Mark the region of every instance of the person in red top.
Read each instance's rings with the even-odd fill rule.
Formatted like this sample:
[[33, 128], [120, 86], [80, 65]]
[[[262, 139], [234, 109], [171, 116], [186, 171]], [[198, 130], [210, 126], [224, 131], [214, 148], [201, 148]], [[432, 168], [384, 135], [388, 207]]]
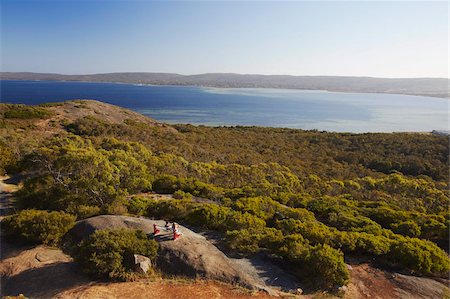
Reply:
[[173, 234], [173, 239], [175, 240], [179, 238], [180, 236], [181, 238], [181, 232], [179, 231], [179, 227], [177, 223], [175, 221], [172, 226]]

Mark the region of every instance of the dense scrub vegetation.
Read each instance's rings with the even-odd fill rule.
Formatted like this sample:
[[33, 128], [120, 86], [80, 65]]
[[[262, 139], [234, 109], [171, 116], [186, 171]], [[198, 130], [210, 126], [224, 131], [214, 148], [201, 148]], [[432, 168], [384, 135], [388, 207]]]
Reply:
[[192, 161], [215, 162], [227, 164], [232, 163], [251, 165], [266, 162], [275, 162], [288, 167], [297, 175], [307, 172], [316, 174], [322, 177], [342, 179], [373, 175], [379, 172], [387, 174], [397, 171], [412, 176], [425, 175], [437, 180], [448, 181], [449, 174], [447, 168], [449, 151], [448, 137], [431, 135], [396, 133], [389, 134], [381, 133], [356, 134], [348, 133], [333, 133], [292, 129], [251, 127], [213, 127], [185, 125], [174, 125], [178, 132], [168, 132], [131, 120], [123, 124], [112, 125], [98, 118], [86, 117], [68, 125], [68, 129], [75, 134], [85, 136], [113, 136], [129, 141], [138, 141], [157, 151], [171, 152]]
[[[374, 261], [381, 266], [392, 267], [420, 275], [445, 276], [450, 268], [448, 255], [449, 229], [448, 159], [449, 143], [448, 137], [417, 134], [352, 134], [248, 127], [214, 128], [177, 125], [175, 129], [152, 126], [129, 119], [120, 124], [112, 124], [103, 119], [90, 116], [71, 122], [62, 122], [63, 132], [52, 138], [31, 143], [25, 133], [14, 140], [3, 134], [0, 140], [0, 152], [6, 153], [0, 161], [0, 168], [29, 174], [17, 196], [16, 203], [19, 208], [64, 211], [80, 219], [100, 214], [132, 214], [172, 220], [220, 232], [228, 249], [242, 255], [265, 252], [275, 255], [301, 280], [312, 278], [318, 286], [327, 287], [344, 284], [350, 278], [343, 259], [348, 256]], [[119, 246], [114, 268], [106, 268], [96, 275], [123, 279], [129, 271], [120, 258], [128, 249]], [[101, 254], [84, 242], [82, 256], [89, 257], [86, 265], [101, 264], [92, 257]], [[174, 194], [172, 201], [156, 200], [138, 194], [149, 191]], [[13, 124], [6, 120], [4, 132], [12, 132]], [[113, 234], [102, 237], [120, 242], [121, 238]], [[99, 238], [88, 241], [103, 248]]]
[[[326, 245], [352, 255], [375, 259], [382, 263], [400, 267], [421, 274], [437, 274], [444, 275], [450, 268], [448, 257], [445, 252], [432, 242], [415, 238], [406, 237], [381, 228], [375, 233], [360, 231], [357, 226], [352, 230], [340, 230], [326, 225], [316, 220], [314, 214], [305, 209], [286, 207], [268, 198], [260, 197], [256, 198], [242, 198], [236, 203], [228, 203], [229, 207], [212, 204], [201, 204], [186, 200], [158, 201], [148, 200], [148, 215], [159, 218], [164, 217], [178, 220], [197, 226], [220, 231], [226, 233], [226, 242], [229, 248], [245, 254], [257, 252], [263, 250], [278, 254], [289, 260], [298, 260], [304, 264], [310, 257], [309, 252], [319, 245]], [[310, 265], [302, 269], [316, 269], [319, 265]], [[335, 253], [336, 259], [343, 261], [342, 257], [338, 259], [339, 254]], [[346, 273], [340, 268], [338, 270]]]

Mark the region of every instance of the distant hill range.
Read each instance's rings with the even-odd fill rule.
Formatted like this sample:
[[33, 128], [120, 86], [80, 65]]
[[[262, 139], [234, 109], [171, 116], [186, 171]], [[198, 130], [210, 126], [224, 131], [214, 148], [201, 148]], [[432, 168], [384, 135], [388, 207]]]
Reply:
[[450, 80], [445, 78], [401, 78], [397, 79], [387, 78], [359, 77], [321, 76], [264, 75], [221, 73], [213, 73], [194, 75], [184, 75], [169, 73], [150, 73], [144, 72], [110, 73], [86, 75], [67, 75], [47, 73], [15, 72], [0, 72], [1, 80], [39, 80], [62, 81], [107, 82], [162, 85], [186, 85], [225, 88], [278, 88], [293, 89], [320, 90], [344, 92], [387, 93], [398, 94], [419, 95], [446, 98], [450, 97], [449, 88]]

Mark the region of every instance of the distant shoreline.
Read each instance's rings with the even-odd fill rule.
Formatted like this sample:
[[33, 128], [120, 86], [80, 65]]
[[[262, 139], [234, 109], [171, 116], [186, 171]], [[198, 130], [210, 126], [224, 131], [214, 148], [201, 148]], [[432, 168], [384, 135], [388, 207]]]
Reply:
[[449, 99], [450, 97], [449, 90], [450, 80], [445, 78], [408, 78], [402, 79], [359, 77], [307, 76], [261, 75], [217, 74], [184, 75], [165, 73], [113, 73], [86, 75], [69, 75], [38, 73], [17, 72], [0, 72], [0, 80], [38, 81], [74, 82], [97, 83], [136, 84], [155, 86], [188, 86], [210, 88], [258, 88], [304, 90], [312, 90], [333, 92], [372, 93], [410, 95]]
[[111, 84], [121, 84], [138, 86], [169, 87], [192, 87], [218, 89], [262, 89], [285, 90], [301, 91], [310, 92], [319, 92], [342, 93], [372, 94], [384, 94], [401, 95], [410, 96], [425, 97], [429, 97], [446, 100], [450, 100], [450, 96], [446, 97], [437, 95], [423, 94], [394, 93], [384, 92], [355, 91], [339, 91], [320, 89], [287, 88], [263, 87], [223, 87], [199, 85], [170, 84], [139, 83], [120, 82], [108, 81], [93, 81], [71, 80], [43, 80], [37, 79], [33, 80], [23, 79], [6, 79], [0, 78], [0, 82], [3, 81], [18, 81], [41, 82], [55, 82], [78, 83], [93, 83], [100, 84], [98, 83]]
[[135, 83], [122, 82], [104, 81], [92, 81], [70, 80], [43, 80], [35, 79], [37, 80], [19, 79], [6, 79], [0, 78], [0, 82], [3, 81], [34, 82], [41, 82], [82, 83], [105, 84], [118, 84], [148, 87], [193, 87], [207, 89], [261, 89], [284, 90], [300, 91], [309, 92], [320, 92], [357, 94], [377, 94], [398, 95], [405, 96], [426, 97], [430, 97], [435, 99], [450, 100], [450, 96], [448, 97], [444, 97], [436, 95], [420, 94], [395, 93], [383, 92], [354, 91], [339, 91], [319, 89], [311, 89], [289, 88], [260, 87], [221, 87], [211, 86], [195, 85], [169, 84]]

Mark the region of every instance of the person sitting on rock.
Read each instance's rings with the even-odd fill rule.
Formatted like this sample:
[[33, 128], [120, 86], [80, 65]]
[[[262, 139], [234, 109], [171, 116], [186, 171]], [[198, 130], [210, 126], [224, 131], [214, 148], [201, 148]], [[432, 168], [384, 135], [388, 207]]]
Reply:
[[166, 220], [165, 222], [165, 226], [164, 226], [166, 231], [169, 231], [170, 230], [170, 226], [169, 221]]
[[157, 225], [157, 224], [154, 223], [153, 226], [153, 235], [156, 236], [160, 231]]
[[172, 226], [173, 234], [173, 240], [177, 240], [182, 234], [179, 229], [179, 226], [175, 221]]

